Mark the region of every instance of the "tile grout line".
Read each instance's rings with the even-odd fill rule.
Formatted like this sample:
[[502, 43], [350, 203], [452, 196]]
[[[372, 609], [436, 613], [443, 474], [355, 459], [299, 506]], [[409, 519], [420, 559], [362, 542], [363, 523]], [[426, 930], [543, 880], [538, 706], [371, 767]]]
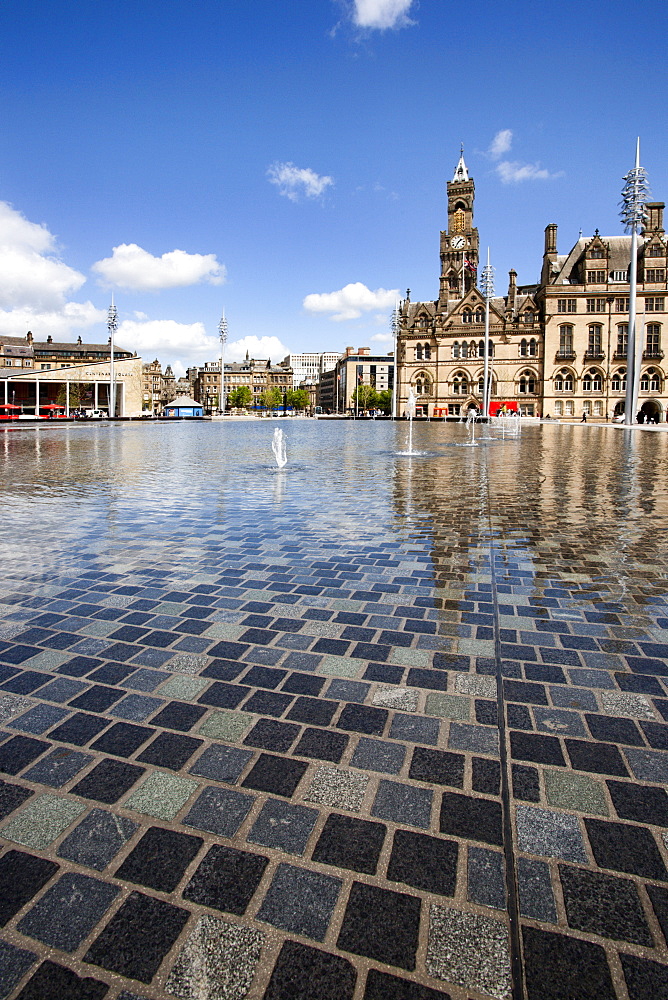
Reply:
[[[489, 550], [494, 626], [495, 662], [501, 781], [501, 793], [505, 878], [508, 906], [512, 1000], [525, 1000], [525, 987], [517, 875], [517, 865], [511, 815], [511, 797], [503, 682], [499, 612], [495, 559], [496, 547], [492, 523], [491, 500], [488, 475], [486, 475], [486, 501], [489, 538]], [[485, 463], [485, 473], [489, 472]]]

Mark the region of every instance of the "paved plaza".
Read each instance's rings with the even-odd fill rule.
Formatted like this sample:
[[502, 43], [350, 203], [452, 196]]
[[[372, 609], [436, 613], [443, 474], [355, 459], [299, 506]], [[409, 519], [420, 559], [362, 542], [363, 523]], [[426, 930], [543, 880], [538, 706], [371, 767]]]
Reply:
[[415, 427], [415, 456], [404, 455], [406, 427], [392, 424], [288, 424], [288, 465], [277, 471], [269, 448], [274, 424], [15, 428], [2, 430], [3, 577], [0, 583], [0, 916], [0, 999], [49, 1000], [655, 1000], [668, 994], [668, 435], [603, 427], [528, 426], [519, 434], [447, 424]]

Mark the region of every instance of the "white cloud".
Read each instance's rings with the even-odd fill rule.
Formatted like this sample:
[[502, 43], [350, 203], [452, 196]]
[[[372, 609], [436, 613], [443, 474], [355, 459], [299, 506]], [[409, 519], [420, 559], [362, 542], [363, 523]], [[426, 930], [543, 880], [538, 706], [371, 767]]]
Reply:
[[334, 184], [333, 178], [329, 176], [319, 175], [309, 168], [299, 168], [290, 162], [283, 163], [275, 162], [268, 168], [267, 173], [270, 182], [278, 187], [279, 193], [292, 201], [298, 201], [300, 196], [308, 198], [318, 198], [324, 193], [326, 189]]
[[550, 180], [563, 176], [563, 172], [550, 173], [547, 169], [541, 167], [539, 163], [526, 163], [506, 161], [500, 161], [495, 168], [501, 180], [504, 184], [513, 183], [517, 183], [529, 180]]
[[220, 264], [214, 254], [192, 254], [176, 249], [157, 258], [136, 244], [122, 244], [113, 248], [112, 256], [92, 264], [92, 271], [100, 275], [106, 284], [134, 291], [150, 291], [194, 285], [205, 281], [216, 286], [225, 280], [226, 272], [224, 265]]
[[332, 313], [331, 319], [335, 321], [341, 321], [359, 318], [363, 312], [370, 312], [376, 310], [390, 310], [394, 307], [399, 297], [399, 290], [387, 290], [382, 288], [372, 291], [361, 282], [348, 284], [340, 290], [328, 293], [313, 293], [306, 296], [303, 301], [303, 307], [307, 312], [316, 313]]
[[29, 307], [18, 307], [7, 310], [0, 310], [0, 335], [23, 337], [30, 329], [36, 340], [45, 340], [49, 334], [56, 340], [67, 341], [72, 340], [72, 330], [83, 330], [106, 319], [106, 311], [98, 309], [89, 301], [84, 303], [68, 302], [59, 309], [49, 310], [41, 310]]
[[413, 4], [413, 0], [353, 0], [352, 18], [355, 25], [361, 28], [384, 30], [409, 26], [415, 23], [409, 19], [408, 14]]
[[261, 359], [270, 359], [275, 363], [282, 360], [290, 351], [276, 336], [260, 336], [250, 335], [227, 344], [225, 348], [225, 362], [244, 361], [247, 351], [250, 358]]
[[497, 160], [511, 149], [513, 134], [511, 129], [505, 129], [497, 132], [493, 138], [488, 150], [487, 155], [492, 159]]
[[392, 333], [387, 332], [383, 333], [379, 333], [371, 336], [370, 340], [373, 342], [378, 343], [383, 345], [387, 345], [391, 346], [393, 343], [393, 337]]
[[183, 359], [192, 361], [215, 360], [219, 351], [219, 342], [217, 337], [209, 336], [201, 322], [186, 324], [171, 320], [144, 320], [126, 319], [120, 323], [115, 340], [126, 349], [135, 351], [146, 359], [160, 354], [172, 356], [182, 355]]

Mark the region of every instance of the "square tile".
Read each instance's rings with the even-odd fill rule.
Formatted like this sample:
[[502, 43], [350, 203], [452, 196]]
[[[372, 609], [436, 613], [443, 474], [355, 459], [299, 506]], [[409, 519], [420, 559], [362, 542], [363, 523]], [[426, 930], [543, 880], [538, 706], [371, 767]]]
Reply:
[[326, 693], [328, 698], [340, 701], [350, 702], [360, 704], [364, 702], [369, 692], [370, 684], [359, 681], [355, 681], [344, 679], [336, 678], [330, 682]]
[[108, 866], [124, 845], [133, 835], [138, 825], [124, 816], [116, 816], [102, 809], [94, 808], [74, 829], [62, 842], [58, 850], [58, 856], [80, 865], [102, 871]]
[[619, 878], [607, 874], [560, 865], [559, 872], [568, 925], [572, 928], [612, 939], [650, 947], [654, 945], [652, 934], [645, 918], [637, 888], [631, 880]]
[[181, 776], [168, 774], [159, 771], [151, 773], [123, 804], [123, 808], [168, 821], [174, 818], [198, 787], [197, 782]]
[[129, 757], [155, 734], [155, 729], [121, 722], [115, 724], [105, 732], [91, 745], [91, 749], [98, 751], [110, 753], [116, 756]]
[[45, 741], [23, 736], [15, 736], [0, 745], [0, 772], [13, 775], [17, 774], [40, 756], [53, 745]]
[[354, 704], [346, 704], [342, 710], [337, 727], [344, 730], [380, 736], [384, 730], [388, 715], [388, 710]]
[[421, 716], [396, 713], [392, 721], [389, 734], [391, 738], [409, 742], [421, 743], [431, 745], [437, 745], [440, 731], [440, 723], [438, 719]]
[[31, 790], [24, 787], [0, 780], [0, 820], [4, 819], [34, 794]]
[[210, 848], [183, 892], [184, 899], [215, 909], [240, 915], [244, 914], [261, 880], [269, 859], [263, 855], [246, 852], [221, 845], [215, 845]]
[[34, 849], [43, 850], [65, 831], [70, 825], [85, 809], [85, 805], [46, 792], [30, 800], [19, 813], [14, 816], [3, 826], [2, 834], [4, 838]]
[[511, 753], [514, 760], [527, 761], [544, 764], [566, 766], [560, 742], [558, 738], [541, 734], [512, 731], [510, 735], [511, 745]]
[[449, 994], [403, 979], [375, 969], [370, 969], [367, 976], [366, 987], [363, 1000], [450, 1000]]
[[386, 825], [333, 813], [328, 816], [321, 834], [313, 852], [313, 861], [368, 874], [375, 875], [386, 832]]
[[170, 893], [174, 891], [188, 866], [195, 857], [203, 843], [202, 838], [192, 835], [151, 826], [115, 873], [115, 877], [163, 892]]
[[17, 984], [37, 959], [37, 955], [28, 950], [16, 947], [6, 942], [0, 940], [0, 997], [5, 998], [11, 994]]
[[617, 814], [620, 818], [653, 825], [668, 827], [668, 795], [664, 788], [655, 786], [639, 786], [635, 783], [607, 780], [607, 785]]
[[482, 842], [495, 846], [503, 846], [501, 802], [445, 791], [443, 795], [439, 823], [440, 832], [446, 834]]
[[189, 732], [208, 710], [204, 706], [188, 704], [183, 702], [172, 701], [163, 708], [152, 720], [152, 725], [184, 732]]
[[506, 896], [505, 871], [503, 853], [473, 846], [469, 846], [467, 850], [467, 897], [471, 902], [505, 911], [507, 905]]
[[429, 975], [471, 990], [475, 990], [502, 1000], [511, 1000], [511, 971], [507, 925], [496, 920], [473, 913], [467, 913], [434, 904], [430, 908], [429, 932], [427, 948], [426, 969]]
[[220, 739], [236, 741], [244, 734], [254, 720], [253, 716], [247, 713], [231, 711], [214, 711], [198, 728], [198, 733], [213, 739]]
[[10, 849], [0, 858], [0, 926], [5, 926], [8, 922], [28, 901], [32, 899], [55, 874], [60, 866], [54, 862], [19, 851]]
[[209, 915], [203, 915], [198, 920], [190, 936], [181, 950], [164, 987], [168, 993], [184, 1000], [194, 1000], [198, 995], [202, 996], [199, 983], [206, 983], [206, 1000], [243, 1000], [248, 994], [260, 956], [264, 935], [258, 930], [239, 926]]
[[252, 751], [226, 745], [214, 744], [205, 750], [190, 769], [189, 773], [230, 784], [236, 783], [244, 769], [253, 757]]
[[636, 1000], [654, 1000], [659, 996], [665, 995], [668, 990], [668, 966], [653, 961], [622, 953], [620, 956], [625, 980], [629, 995]]
[[378, 786], [378, 790], [371, 811], [373, 816], [393, 822], [425, 829], [430, 828], [430, 823], [433, 794], [431, 790], [419, 788], [386, 779], [381, 779]]
[[299, 725], [277, 721], [272, 719], [259, 719], [243, 741], [245, 745], [271, 750], [279, 753], [288, 751], [302, 729]]
[[40, 899], [19, 922], [18, 931], [43, 943], [67, 952], [74, 952], [105, 914], [120, 891], [119, 887], [82, 874], [66, 872]]
[[57, 788], [62, 787], [91, 762], [93, 756], [65, 747], [58, 747], [31, 767], [24, 775], [27, 780]]
[[57, 724], [70, 712], [52, 705], [39, 704], [12, 722], [12, 728], [35, 735], [40, 735]]
[[609, 812], [602, 782], [583, 774], [578, 774], [568, 770], [556, 770], [544, 769], [544, 777], [547, 801], [549, 805], [561, 809], [572, 810], [606, 816]]
[[416, 747], [413, 752], [409, 773], [411, 779], [432, 784], [446, 785], [457, 788], [463, 788], [464, 776], [465, 758], [463, 754], [457, 754], [438, 750]]
[[516, 809], [516, 818], [518, 845], [520, 850], [530, 854], [552, 857], [576, 863], [589, 863], [578, 818], [564, 812], [517, 804]]
[[101, 1000], [108, 992], [108, 985], [91, 977], [79, 977], [69, 969], [48, 960], [43, 962], [18, 995], [17, 1000], [60, 1000], [66, 996], [69, 1000]]
[[198, 701], [201, 704], [208, 705], [219, 708], [235, 709], [248, 694], [250, 689], [244, 686], [226, 683], [222, 681], [216, 681], [199, 696]]
[[406, 748], [400, 744], [360, 737], [351, 761], [351, 766], [366, 770], [370, 770], [393, 774], [398, 774], [402, 767], [406, 756]]
[[245, 793], [209, 786], [204, 789], [182, 821], [185, 825], [226, 837], [233, 837], [251, 809], [256, 797]]
[[104, 712], [116, 702], [119, 701], [125, 692], [119, 689], [102, 685], [93, 685], [87, 690], [76, 697], [69, 703], [71, 707], [86, 711], [100, 713]]
[[165, 703], [162, 699], [154, 698], [143, 695], [130, 694], [116, 704], [110, 714], [116, 717], [126, 719], [130, 721], [142, 722]]
[[203, 744], [203, 741], [192, 737], [173, 733], [161, 733], [145, 749], [136, 759], [141, 762], [152, 764], [176, 770], [180, 770]]
[[315, 759], [331, 761], [337, 763], [341, 760], [349, 741], [349, 737], [343, 734], [322, 729], [306, 728], [303, 733], [301, 738], [293, 750], [293, 755], [302, 756]]
[[74, 794], [108, 804], [116, 803], [139, 779], [145, 772], [144, 768], [122, 761], [111, 759], [103, 759], [80, 781], [70, 790]]
[[417, 889], [446, 896], [453, 896], [455, 892], [458, 857], [458, 846], [457, 842], [400, 829], [395, 832], [392, 850], [386, 877], [392, 881], [405, 883]]
[[415, 968], [420, 918], [420, 900], [416, 897], [357, 882], [353, 882], [337, 943], [339, 949], [411, 971]]
[[303, 855], [309, 837], [318, 818], [318, 810], [273, 799], [268, 798], [247, 837], [248, 842], [274, 848], [294, 855]]
[[241, 784], [246, 787], [290, 798], [294, 793], [308, 766], [303, 762], [292, 759], [286, 759], [268, 754], [261, 753], [255, 764]]
[[[528, 1000], [569, 1000], [573, 997], [583, 1000], [616, 1000], [617, 995], [613, 985], [605, 951], [600, 945], [564, 935], [524, 926], [522, 932], [524, 951]], [[583, 969], [588, 971], [583, 977]]]
[[549, 866], [544, 862], [519, 856], [517, 860], [517, 872], [520, 912], [521, 916], [533, 918], [546, 922], [557, 923], [556, 905], [552, 885]]
[[325, 683], [325, 678], [313, 675], [295, 672], [290, 674], [282, 686], [282, 690], [290, 693], [317, 696], [320, 692]]
[[342, 808], [354, 812], [358, 812], [362, 806], [369, 779], [365, 774], [356, 773], [332, 767], [319, 767], [315, 772], [305, 796], [306, 800], [334, 808]]
[[668, 881], [668, 873], [651, 832], [644, 827], [595, 819], [587, 817], [584, 821], [596, 863], [602, 868], [638, 875], [659, 881]]
[[83, 960], [111, 971], [145, 983], [151, 983], [164, 957], [177, 939], [189, 917], [189, 912], [168, 902], [136, 892], [132, 892], [90, 947]]
[[451, 721], [449, 730], [448, 747], [454, 750], [462, 750], [499, 757], [499, 742], [498, 731], [489, 727], [478, 725], [470, 725]]
[[312, 948], [296, 941], [286, 940], [283, 944], [263, 1000], [352, 1000], [357, 977], [357, 973], [353, 965], [343, 958], [319, 949]]
[[279, 864], [271, 884], [257, 915], [257, 919], [263, 920], [284, 931], [305, 936], [321, 942], [324, 938], [343, 883], [339, 878], [303, 869], [283, 863]]

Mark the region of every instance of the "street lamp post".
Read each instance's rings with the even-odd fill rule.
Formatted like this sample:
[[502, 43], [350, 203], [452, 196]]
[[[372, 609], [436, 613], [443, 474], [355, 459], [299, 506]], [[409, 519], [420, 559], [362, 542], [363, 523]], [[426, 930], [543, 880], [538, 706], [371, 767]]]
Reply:
[[398, 370], [397, 345], [399, 326], [399, 302], [397, 302], [391, 316], [391, 327], [393, 338], [394, 364], [394, 368], [393, 387], [391, 405], [391, 416], [394, 420], [397, 415], [398, 391]]
[[110, 354], [110, 397], [108, 409], [110, 418], [114, 418], [116, 414], [116, 405], [115, 407], [116, 395], [115, 368], [114, 363], [114, 337], [118, 326], [117, 317], [117, 313], [112, 293], [112, 299], [108, 314], [108, 319], [107, 324], [109, 332]]
[[631, 252], [629, 282], [629, 316], [627, 346], [627, 377], [624, 418], [625, 426], [631, 426], [635, 418], [635, 406], [637, 405], [641, 365], [636, 356], [636, 307], [637, 285], [637, 237], [638, 227], [644, 224], [646, 217], [645, 205], [649, 195], [649, 189], [646, 171], [640, 165], [640, 138], [637, 139], [635, 166], [623, 178], [625, 184], [623, 189], [620, 215], [625, 225], [626, 231], [631, 233]]
[[490, 263], [489, 247], [487, 253], [487, 263], [482, 272], [481, 279], [481, 289], [486, 300], [485, 324], [483, 394], [483, 418], [489, 418], [490, 393], [492, 374], [490, 369], [489, 352], [489, 335], [490, 301], [494, 294], [494, 269]]
[[226, 396], [224, 382], [224, 353], [228, 335], [228, 326], [224, 311], [223, 312], [218, 327], [220, 343], [221, 347], [220, 352], [220, 378], [219, 407], [219, 413], [224, 416], [226, 408]]

